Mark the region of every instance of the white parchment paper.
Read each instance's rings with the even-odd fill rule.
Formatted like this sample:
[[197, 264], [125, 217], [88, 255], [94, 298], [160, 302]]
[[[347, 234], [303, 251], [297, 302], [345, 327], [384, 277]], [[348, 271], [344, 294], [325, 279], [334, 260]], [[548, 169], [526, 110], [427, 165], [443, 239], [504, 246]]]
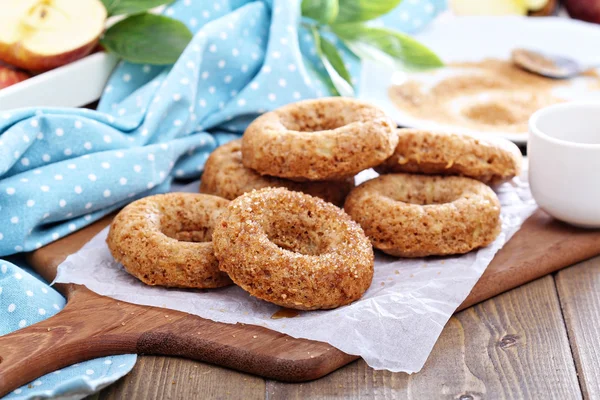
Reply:
[[[419, 259], [400, 259], [376, 252], [375, 272], [372, 285], [360, 301], [334, 310], [302, 312], [294, 318], [272, 319], [272, 315], [279, 310], [278, 306], [253, 298], [236, 286], [213, 290], [183, 290], [146, 286], [126, 272], [112, 257], [105, 243], [108, 228], [102, 231], [78, 252], [68, 257], [59, 267], [55, 282], [81, 284], [100, 294], [127, 302], [178, 310], [223, 323], [241, 323], [258, 325], [296, 337], [326, 342], [347, 353], [361, 356], [372, 368], [401, 372], [417, 372], [422, 368], [444, 326], [455, 310], [466, 297], [500, 248], [504, 245], [536, 208], [526, 181], [517, 177], [513, 182], [505, 184], [496, 189], [502, 206], [502, 232], [490, 246], [462, 256]], [[373, 171], [365, 171], [356, 179], [360, 181], [373, 177]], [[188, 187], [193, 191], [199, 186], [195, 183]]]

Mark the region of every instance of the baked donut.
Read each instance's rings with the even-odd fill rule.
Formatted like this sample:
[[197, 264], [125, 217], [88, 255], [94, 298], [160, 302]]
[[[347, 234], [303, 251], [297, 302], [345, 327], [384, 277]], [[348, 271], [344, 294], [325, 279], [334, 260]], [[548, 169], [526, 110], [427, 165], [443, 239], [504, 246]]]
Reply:
[[412, 129], [398, 129], [399, 139], [393, 155], [375, 169], [379, 173], [406, 172], [428, 174], [459, 175], [473, 178], [488, 184], [495, 185], [509, 180], [521, 173], [522, 156], [518, 147], [510, 141], [504, 140], [481, 140], [467, 135], [453, 134]]
[[200, 187], [200, 192], [215, 195], [232, 200], [249, 191], [269, 187], [284, 187], [290, 190], [302, 192], [321, 198], [338, 206], [342, 206], [347, 195], [355, 185], [353, 177], [337, 181], [317, 181], [297, 182], [285, 179], [262, 175], [242, 165], [241, 139], [232, 141], [218, 148], [212, 152], [205, 164]]
[[345, 211], [361, 225], [375, 248], [391, 255], [405, 257], [421, 257], [433, 255], [462, 254], [491, 243], [500, 232], [500, 204], [497, 197], [490, 187], [478, 181], [469, 178], [453, 176], [434, 176], [403, 174], [389, 174], [365, 182], [354, 189], [348, 196], [345, 203]]
[[335, 97], [303, 101], [287, 105], [271, 112], [266, 113], [254, 120], [245, 131], [242, 144], [242, 157], [244, 166], [255, 170], [262, 175], [270, 175], [299, 181], [310, 180], [337, 180], [352, 176], [361, 171], [378, 165], [392, 154], [397, 143], [396, 125], [383, 111], [367, 103], [348, 98]]
[[120, 211], [111, 224], [107, 239], [107, 243], [113, 257], [125, 267], [126, 271], [148, 285], [189, 288], [214, 288], [229, 285], [231, 281], [226, 274], [219, 270], [217, 260], [214, 256], [211, 238], [217, 216], [225, 209], [229, 201], [215, 196], [189, 193], [169, 193], [142, 198], [130, 204]]
[[350, 303], [360, 298], [370, 285], [373, 278], [374, 256], [372, 247], [360, 226], [339, 208], [318, 198], [281, 188], [268, 188], [244, 194], [231, 202], [217, 223], [213, 235], [213, 242], [220, 269], [226, 272], [234, 282], [253, 296], [281, 306], [300, 310], [331, 309]]

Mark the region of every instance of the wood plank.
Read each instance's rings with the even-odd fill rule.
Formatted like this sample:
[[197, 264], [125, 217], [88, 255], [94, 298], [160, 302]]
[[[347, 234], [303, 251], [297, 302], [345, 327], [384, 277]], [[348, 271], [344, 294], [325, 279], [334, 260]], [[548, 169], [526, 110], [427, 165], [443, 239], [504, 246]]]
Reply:
[[457, 310], [462, 310], [511, 289], [566, 267], [600, 254], [600, 231], [575, 228], [554, 219], [539, 208], [521, 227], [496, 255], [468, 296]]
[[574, 358], [583, 394], [586, 399], [600, 399], [600, 256], [562, 271], [556, 276], [556, 283]]
[[95, 395], [94, 400], [165, 399], [235, 399], [262, 400], [265, 396], [265, 381], [261, 378], [208, 364], [180, 358], [149, 356], [141, 356], [132, 371], [121, 380]]
[[412, 375], [371, 370], [361, 359], [317, 381], [300, 384], [289, 384], [267, 380], [268, 398], [272, 400], [313, 398], [330, 399], [346, 398], [365, 399], [422, 399], [426, 398], [471, 400], [487, 398], [494, 399], [536, 398], [545, 399], [581, 399], [581, 394], [553, 279], [548, 276], [494, 298], [457, 314], [449, 321], [422, 371]]

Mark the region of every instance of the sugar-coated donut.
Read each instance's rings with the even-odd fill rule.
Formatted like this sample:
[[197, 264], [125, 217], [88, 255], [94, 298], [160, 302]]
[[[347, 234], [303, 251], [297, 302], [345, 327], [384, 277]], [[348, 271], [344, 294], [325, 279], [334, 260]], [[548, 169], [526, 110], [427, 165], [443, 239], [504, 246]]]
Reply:
[[339, 206], [343, 206], [345, 198], [350, 191], [355, 186], [353, 177], [337, 181], [316, 181], [298, 182], [280, 178], [262, 175], [242, 165], [241, 140], [235, 140], [217, 148], [212, 152], [205, 164], [200, 187], [200, 192], [215, 195], [232, 200], [247, 192], [268, 187], [284, 187], [290, 190], [306, 193], [323, 199]]
[[213, 235], [215, 254], [220, 263], [220, 268], [230, 276], [234, 283], [256, 297], [285, 307], [303, 310], [329, 309], [350, 303], [360, 298], [370, 285], [373, 277], [374, 256], [372, 246], [360, 226], [356, 223], [342, 210], [332, 204], [315, 197], [283, 188], [268, 188], [247, 193], [232, 201], [217, 223]]
[[429, 174], [460, 175], [476, 179], [488, 184], [495, 185], [509, 180], [521, 173], [522, 156], [518, 147], [513, 143], [504, 139], [488, 140], [477, 139], [467, 135], [446, 133], [412, 129], [398, 129], [399, 139], [393, 155], [375, 169], [381, 173], [405, 172]]
[[352, 176], [361, 171], [378, 165], [392, 154], [397, 143], [396, 125], [383, 111], [367, 103], [348, 98], [335, 97], [303, 101], [287, 105], [271, 112], [265, 113], [252, 122], [244, 133], [242, 145], [243, 164], [263, 175], [275, 176], [299, 181], [310, 180], [337, 180]]
[[361, 225], [375, 248], [394, 256], [411, 257], [420, 257], [434, 255], [462, 254], [491, 243], [500, 232], [500, 204], [496, 195], [490, 187], [479, 181], [464, 177], [399, 174], [380, 175], [356, 187], [348, 196], [345, 203], [345, 209], [351, 217]]
[[187, 193], [170, 193], [151, 196], [133, 202], [120, 211], [112, 222], [107, 239], [108, 246], [114, 258], [123, 265], [128, 272], [146, 284], [172, 287], [193, 288], [214, 288], [229, 285], [231, 281], [226, 274], [219, 270], [217, 260], [214, 255], [211, 238], [216, 219], [229, 203], [226, 199], [210, 195]]

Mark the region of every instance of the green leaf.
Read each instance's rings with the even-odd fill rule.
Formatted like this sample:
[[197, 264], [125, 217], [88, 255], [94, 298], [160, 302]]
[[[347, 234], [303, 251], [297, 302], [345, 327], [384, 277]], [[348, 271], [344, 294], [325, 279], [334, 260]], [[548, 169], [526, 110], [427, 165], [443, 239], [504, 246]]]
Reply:
[[106, 8], [109, 16], [131, 14], [139, 14], [159, 6], [172, 3], [175, 0], [102, 0], [102, 1]]
[[308, 58], [303, 56], [304, 63], [319, 79], [327, 88], [329, 92], [335, 96], [339, 96], [339, 92], [336, 89], [330, 77], [320, 69]]
[[376, 18], [389, 12], [397, 6], [402, 0], [339, 0], [339, 12], [335, 23], [348, 23], [366, 21]]
[[421, 70], [442, 67], [444, 64], [434, 52], [414, 39], [407, 35], [390, 29], [384, 28], [370, 27], [363, 24], [337, 24], [332, 27], [335, 34], [338, 35], [351, 50], [353, 52], [362, 58], [368, 58], [380, 61], [386, 61], [381, 55], [386, 55], [392, 58], [391, 62], [398, 64], [402, 67], [408, 69]]
[[335, 45], [326, 39], [321, 36], [321, 50], [324, 55], [335, 70], [341, 77], [349, 83], [351, 83], [351, 76], [347, 70], [342, 58], [337, 49]]
[[111, 15], [110, 10], [114, 7], [115, 3], [117, 3], [121, 0], [101, 0], [101, 1], [106, 9], [109, 16]]
[[112, 26], [107, 30], [101, 40], [101, 44], [110, 51], [130, 62], [160, 65], [173, 64], [178, 58], [192, 38], [192, 34], [182, 22], [163, 16], [145, 13], [128, 17]]
[[[354, 97], [354, 90], [350, 82], [350, 76], [344, 65], [343, 61], [337, 50], [333, 44], [322, 37], [315, 27], [312, 31], [314, 38], [317, 52], [337, 92], [342, 96]], [[343, 73], [346, 76], [342, 76]]]
[[324, 24], [330, 24], [335, 20], [338, 14], [339, 8], [338, 0], [302, 0], [301, 7], [302, 16], [313, 19]]

